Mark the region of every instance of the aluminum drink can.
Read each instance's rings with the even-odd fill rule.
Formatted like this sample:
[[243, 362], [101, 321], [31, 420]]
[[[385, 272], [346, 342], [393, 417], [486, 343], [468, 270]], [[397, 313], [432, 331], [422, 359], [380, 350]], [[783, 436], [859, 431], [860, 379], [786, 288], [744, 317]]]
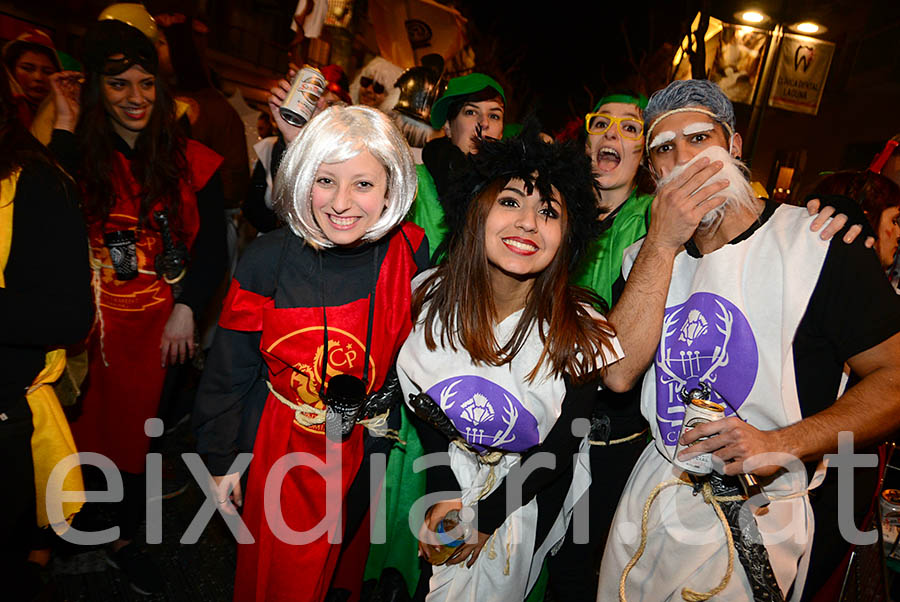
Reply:
[[[704, 399], [692, 398], [686, 406], [681, 430], [679, 434], [679, 440], [684, 433], [703, 423], [712, 422], [724, 418], [725, 410], [723, 405]], [[672, 463], [685, 471], [697, 475], [703, 475], [710, 474], [713, 470], [712, 453], [704, 453], [688, 460], [679, 460], [677, 456], [681, 451], [690, 447], [677, 443]], [[699, 442], [709, 437], [702, 437]]]
[[900, 490], [894, 489], [886, 489], [881, 492], [880, 501], [881, 519], [882, 525], [884, 550], [885, 556], [894, 559], [900, 558], [900, 550], [898, 550], [898, 539], [900, 539]]
[[292, 125], [299, 127], [305, 125], [315, 111], [318, 100], [324, 92], [327, 82], [321, 71], [309, 65], [306, 65], [297, 73], [292, 83], [289, 93], [279, 108], [280, 113], [283, 119]]

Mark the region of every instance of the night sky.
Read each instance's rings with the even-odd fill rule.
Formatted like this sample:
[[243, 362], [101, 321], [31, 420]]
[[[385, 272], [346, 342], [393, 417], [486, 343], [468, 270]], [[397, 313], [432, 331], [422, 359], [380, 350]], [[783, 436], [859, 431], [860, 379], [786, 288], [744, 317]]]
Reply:
[[477, 69], [496, 74], [506, 88], [512, 119], [521, 119], [530, 107], [534, 107], [546, 131], [557, 131], [571, 118], [582, 118], [607, 87], [626, 87], [646, 92], [664, 84], [673, 48], [662, 49], [663, 43], [677, 44], [696, 12], [697, 1], [681, 0], [657, 3], [632, 2], [610, 3], [547, 2], [532, 6], [544, 5], [547, 9], [540, 13], [520, 1], [502, 0], [486, 2], [479, 0], [464, 0], [459, 9], [470, 19], [469, 36], [476, 53]]

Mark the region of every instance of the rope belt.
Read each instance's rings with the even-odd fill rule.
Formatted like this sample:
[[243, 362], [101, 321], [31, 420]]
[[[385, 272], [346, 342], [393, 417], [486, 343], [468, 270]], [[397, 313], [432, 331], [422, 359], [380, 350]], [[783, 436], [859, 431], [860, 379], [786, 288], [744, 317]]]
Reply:
[[496, 450], [490, 452], [482, 455], [466, 441], [462, 437], [458, 437], [452, 440], [452, 443], [464, 451], [470, 452], [475, 455], [478, 462], [485, 465], [496, 465], [505, 456], [507, 452]]
[[[505, 567], [503, 572], [504, 576], [509, 576], [510, 572], [511, 550], [511, 542], [509, 537], [507, 537], [506, 548], [506, 560]], [[497, 555], [495, 548], [495, 542], [498, 531], [495, 531], [491, 536], [489, 542], [488, 558], [492, 560], [496, 559]]]
[[[684, 588], [681, 593], [683, 599], [689, 602], [702, 602], [721, 592], [728, 585], [733, 571], [734, 555], [732, 533], [719, 502], [744, 500], [742, 496], [737, 496], [737, 499], [721, 499], [714, 496], [710, 484], [706, 481], [703, 485], [702, 491], [704, 502], [711, 505], [723, 526], [727, 542], [728, 560], [726, 572], [719, 584], [707, 593], [697, 592], [688, 588]], [[641, 535], [641, 542], [636, 552], [626, 566], [620, 579], [619, 588], [619, 602], [627, 602], [625, 587], [628, 574], [641, 557], [646, 547], [648, 530], [647, 525], [652, 504], [663, 490], [669, 487], [682, 485], [692, 487], [692, 485], [680, 479], [673, 479], [659, 484], [652, 490], [645, 503], [642, 514]]]
[[[102, 269], [107, 269], [114, 270], [114, 266], [105, 264], [91, 257], [90, 264], [92, 271], [92, 277], [91, 281], [93, 292], [96, 315], [96, 320], [100, 328], [100, 351], [101, 359], [105, 367], [110, 367], [105, 355], [104, 341], [105, 335], [105, 325], [101, 303], [101, 278], [100, 273]], [[142, 274], [156, 276], [156, 273], [141, 269], [137, 271]]]
[[[266, 383], [269, 390], [276, 399], [294, 411], [294, 418], [300, 425], [308, 427], [325, 423], [327, 410], [314, 407], [304, 403], [294, 403], [275, 390], [271, 382], [267, 380]], [[357, 423], [367, 428], [373, 436], [390, 438], [404, 445], [407, 443], [400, 439], [398, 430], [387, 428], [388, 418], [390, 414], [390, 409], [369, 419], [358, 420]]]
[[[485, 465], [489, 467], [489, 473], [481, 490], [474, 501], [478, 502], [490, 493], [494, 487], [497, 481], [495, 467], [499, 462], [507, 453], [499, 450], [495, 450], [483, 455], [479, 454], [478, 451], [469, 444], [462, 437], [457, 437], [451, 442], [464, 451], [471, 452], [480, 464]], [[488, 558], [492, 560], [496, 558], [495, 542], [498, 532], [496, 530], [491, 536], [488, 543]], [[503, 574], [508, 577], [510, 573], [511, 547], [511, 541], [507, 537], [506, 550], [506, 562]]]
[[740, 494], [737, 486], [728, 484], [721, 475], [714, 474], [695, 484], [679, 479], [674, 479], [660, 483], [651, 492], [643, 507], [641, 530], [641, 544], [623, 571], [619, 585], [619, 602], [626, 602], [625, 585], [628, 574], [638, 561], [646, 548], [649, 515], [652, 504], [663, 490], [669, 487], [682, 485], [692, 487], [702, 495], [704, 502], [713, 508], [724, 530], [728, 557], [726, 572], [718, 585], [707, 592], [699, 592], [685, 587], [680, 594], [686, 602], [700, 602], [708, 600], [726, 588], [733, 573], [735, 549], [747, 576], [755, 601], [783, 602], [784, 598], [775, 578], [768, 555], [753, 517], [742, 517], [741, 512], [748, 513], [749, 509], [744, 508], [745, 496]]
[[626, 437], [616, 439], [608, 441], [598, 441], [590, 440], [588, 441], [590, 445], [601, 446], [610, 446], [628, 442], [636, 439], [644, 435], [648, 432], [649, 428], [645, 428], [645, 429], [639, 432], [633, 434]]

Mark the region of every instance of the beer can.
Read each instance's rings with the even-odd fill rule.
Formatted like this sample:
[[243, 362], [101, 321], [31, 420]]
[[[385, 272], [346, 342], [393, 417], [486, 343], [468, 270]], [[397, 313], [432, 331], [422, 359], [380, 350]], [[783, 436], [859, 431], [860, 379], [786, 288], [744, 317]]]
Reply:
[[900, 490], [894, 489], [886, 489], [882, 491], [880, 498], [880, 504], [883, 538], [884, 552], [887, 557], [895, 559], [900, 558], [900, 550], [898, 550], [898, 539], [900, 539]]
[[312, 116], [316, 108], [317, 102], [324, 92], [327, 82], [321, 71], [309, 65], [306, 65], [297, 73], [292, 83], [289, 93], [279, 108], [280, 113], [283, 119], [292, 125], [300, 127], [304, 125]]
[[[703, 475], [710, 474], [713, 470], [712, 453], [704, 453], [687, 460], [679, 460], [678, 455], [681, 451], [690, 447], [680, 443], [681, 436], [686, 432], [701, 424], [716, 421], [724, 418], [725, 412], [724, 406], [706, 399], [692, 398], [686, 406], [681, 431], [679, 435], [679, 442], [676, 447], [673, 463], [684, 471], [697, 475]], [[709, 437], [702, 437], [699, 442]]]

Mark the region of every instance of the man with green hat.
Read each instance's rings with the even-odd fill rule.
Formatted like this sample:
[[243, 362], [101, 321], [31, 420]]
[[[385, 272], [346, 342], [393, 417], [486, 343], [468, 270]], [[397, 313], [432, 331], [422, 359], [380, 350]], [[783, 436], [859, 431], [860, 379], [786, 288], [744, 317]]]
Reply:
[[430, 119], [433, 128], [444, 130], [446, 137], [433, 140], [424, 147], [422, 153], [423, 165], [417, 165], [418, 185], [417, 198], [407, 218], [425, 229], [434, 262], [444, 253], [441, 244], [448, 230], [444, 222], [444, 209], [440, 202], [454, 173], [465, 168], [467, 154], [477, 151], [477, 140], [484, 138], [503, 138], [505, 94], [499, 83], [490, 76], [478, 72], [451, 79], [445, 92], [433, 105]]

